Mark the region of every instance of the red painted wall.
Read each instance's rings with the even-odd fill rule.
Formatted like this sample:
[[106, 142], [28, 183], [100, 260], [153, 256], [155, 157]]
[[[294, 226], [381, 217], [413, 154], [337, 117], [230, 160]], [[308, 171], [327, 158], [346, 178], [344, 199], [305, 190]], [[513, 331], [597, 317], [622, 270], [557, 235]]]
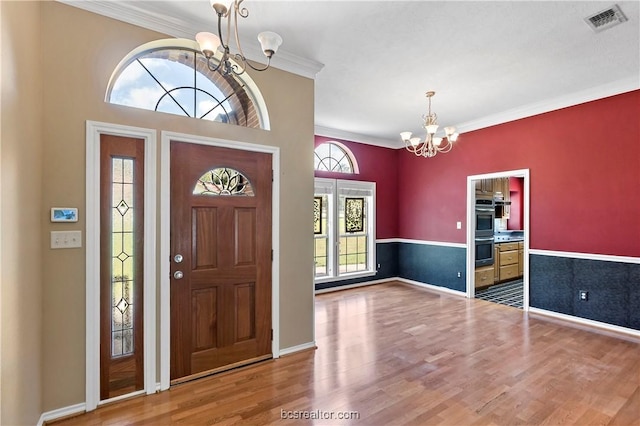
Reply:
[[403, 150], [398, 151], [398, 236], [404, 238], [465, 243], [466, 229], [456, 230], [455, 222], [466, 220], [466, 176], [518, 169], [530, 169], [531, 187], [530, 247], [536, 249], [632, 256], [640, 256], [640, 90], [630, 92], [463, 134], [452, 151], [431, 159], [419, 158]]
[[358, 163], [360, 173], [356, 175], [349, 175], [340, 173], [320, 172], [316, 171], [314, 176], [318, 177], [376, 182], [376, 239], [395, 238], [398, 234], [398, 198], [397, 161], [398, 151], [393, 149], [374, 146], [337, 139], [333, 139], [320, 136], [315, 136], [315, 146], [324, 142], [337, 141], [348, 147], [354, 155]]
[[522, 230], [524, 226], [524, 211], [523, 192], [524, 178], [518, 177], [509, 177], [509, 183], [510, 201], [511, 201], [509, 218], [507, 221], [507, 230]]

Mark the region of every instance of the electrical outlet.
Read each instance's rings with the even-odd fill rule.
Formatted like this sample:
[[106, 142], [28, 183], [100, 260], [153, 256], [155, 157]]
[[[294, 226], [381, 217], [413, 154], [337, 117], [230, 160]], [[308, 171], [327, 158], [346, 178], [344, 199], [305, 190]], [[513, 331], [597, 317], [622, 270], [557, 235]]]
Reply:
[[460, 278], [461, 278], [461, 272], [457, 272], [457, 277]]
[[582, 301], [587, 301], [588, 299], [588, 291], [584, 290], [580, 290], [579, 293], [579, 299]]
[[381, 264], [379, 262], [377, 265], [377, 269], [380, 269], [381, 268]]

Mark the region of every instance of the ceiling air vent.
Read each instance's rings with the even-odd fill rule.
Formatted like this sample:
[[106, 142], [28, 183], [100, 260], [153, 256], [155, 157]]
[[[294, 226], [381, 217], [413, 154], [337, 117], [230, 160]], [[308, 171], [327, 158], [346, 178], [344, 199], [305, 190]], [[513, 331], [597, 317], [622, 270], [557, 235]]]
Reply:
[[596, 13], [596, 14], [584, 18], [585, 21], [594, 32], [600, 32], [627, 21], [627, 17], [623, 13], [618, 5], [614, 5], [609, 8]]

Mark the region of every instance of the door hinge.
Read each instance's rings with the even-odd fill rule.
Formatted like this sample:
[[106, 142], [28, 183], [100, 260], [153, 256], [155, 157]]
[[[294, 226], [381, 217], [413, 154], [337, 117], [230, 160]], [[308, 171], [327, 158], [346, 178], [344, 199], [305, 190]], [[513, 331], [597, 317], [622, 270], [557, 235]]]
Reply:
[[274, 251], [272, 248], [271, 253], [271, 261], [273, 261], [274, 257]]
[[272, 176], [272, 183], [274, 180], [274, 171], [272, 168], [272, 174], [271, 172]]
[[273, 341], [273, 329], [271, 329], [271, 341]]

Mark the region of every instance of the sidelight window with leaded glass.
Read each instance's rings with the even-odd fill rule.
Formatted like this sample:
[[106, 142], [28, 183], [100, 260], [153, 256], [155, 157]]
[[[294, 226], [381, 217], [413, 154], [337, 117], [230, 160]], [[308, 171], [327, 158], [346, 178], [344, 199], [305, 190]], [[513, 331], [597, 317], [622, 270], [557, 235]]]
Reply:
[[104, 400], [136, 391], [144, 388], [143, 331], [143, 321], [144, 249], [143, 245], [144, 233], [144, 140], [113, 135], [101, 134], [100, 139], [100, 367], [100, 399]]
[[112, 193], [112, 248], [111, 293], [112, 297], [111, 342], [111, 352], [112, 356], [128, 355], [134, 352], [134, 315], [136, 309], [133, 290], [136, 280], [134, 264], [136, 255], [134, 249], [134, 214], [136, 208], [134, 198], [134, 159], [113, 157], [111, 161], [112, 165], [112, 181], [111, 185]]

